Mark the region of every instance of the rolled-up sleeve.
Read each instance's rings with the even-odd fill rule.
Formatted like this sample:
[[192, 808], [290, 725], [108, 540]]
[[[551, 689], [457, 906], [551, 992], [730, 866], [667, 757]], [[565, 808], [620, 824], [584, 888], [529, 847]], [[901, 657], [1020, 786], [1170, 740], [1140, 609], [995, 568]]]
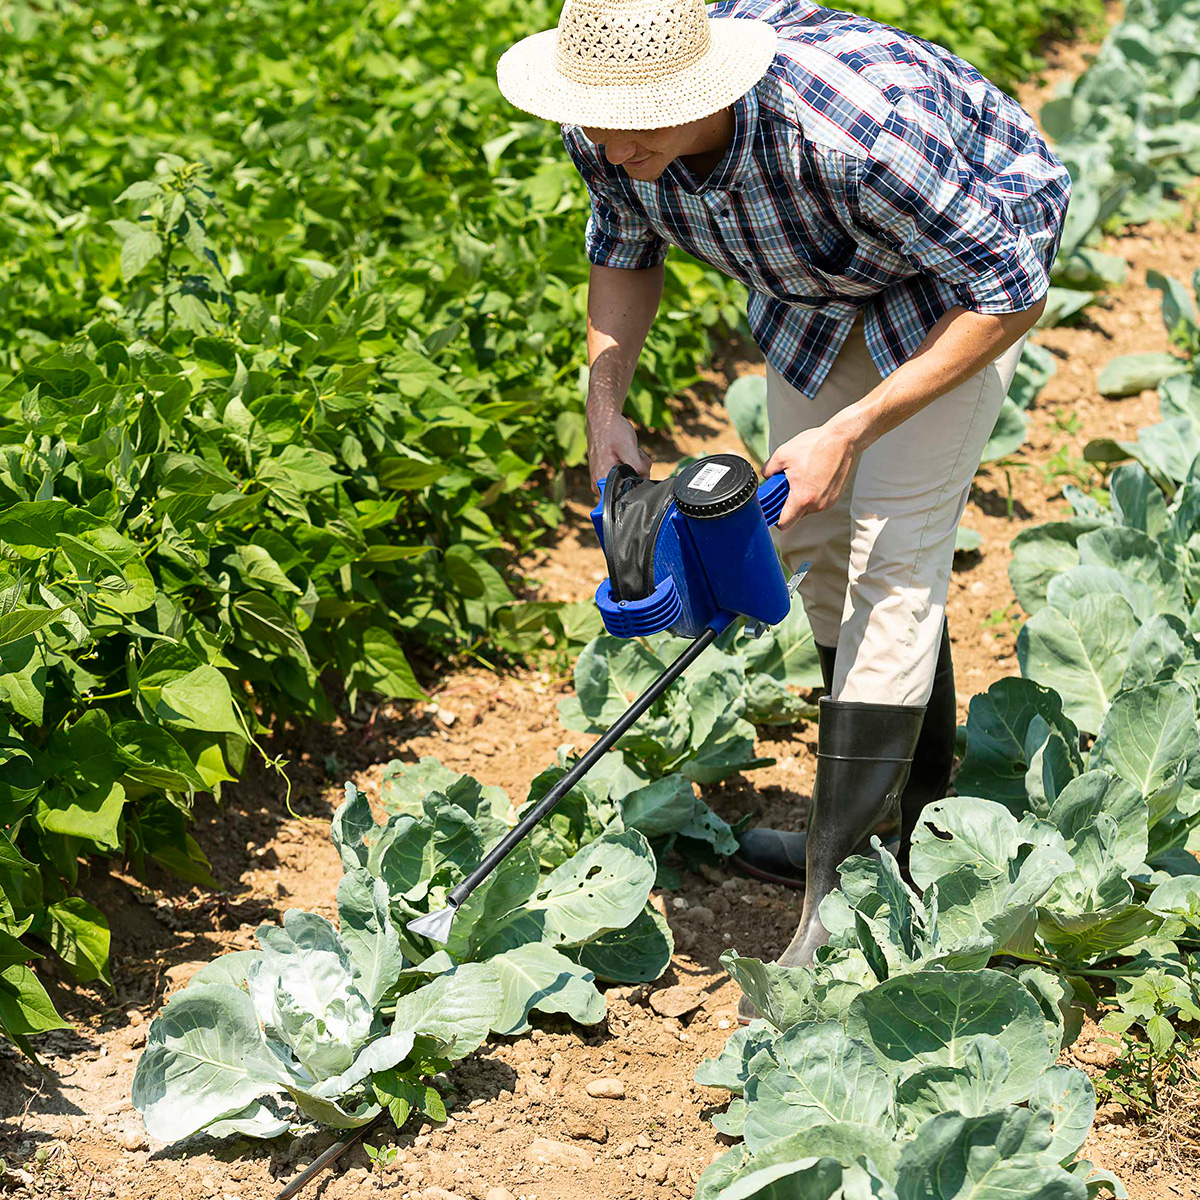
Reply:
[[985, 314], [1000, 314], [1028, 310], [1045, 295], [1050, 285], [1047, 266], [1027, 232], [1013, 221], [1001, 197], [991, 192], [956, 148], [943, 125], [915, 107], [893, 109], [879, 127], [866, 156], [852, 160], [851, 205], [867, 229], [882, 236], [917, 266], [948, 284], [966, 309]]
[[598, 265], [628, 269], [644, 269], [659, 265], [665, 260], [669, 243], [652, 229], [644, 217], [603, 175], [598, 163], [584, 146], [585, 141], [577, 126], [561, 125], [563, 142], [588, 191], [591, 208], [585, 231], [585, 252], [591, 262]]

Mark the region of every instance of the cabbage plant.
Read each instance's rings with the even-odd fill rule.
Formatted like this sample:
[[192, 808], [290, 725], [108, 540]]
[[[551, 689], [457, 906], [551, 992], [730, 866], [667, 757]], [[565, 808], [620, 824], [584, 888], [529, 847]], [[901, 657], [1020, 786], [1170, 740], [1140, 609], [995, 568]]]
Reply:
[[476, 814], [486, 819], [491, 803], [479, 785], [463, 777], [447, 786], [467, 807], [453, 802], [445, 792], [429, 791], [419, 798], [392, 787], [390, 804], [401, 809], [377, 824], [363, 793], [350, 784], [332, 823], [332, 836], [350, 878], [363, 870], [387, 891], [389, 926], [415, 978], [434, 978], [470, 963], [485, 962], [498, 973], [502, 1003], [491, 1027], [499, 1034], [527, 1031], [531, 1011], [563, 1013], [584, 1024], [602, 1020], [606, 1004], [594, 981], [642, 982], [659, 977], [668, 964], [674, 947], [668, 924], [648, 903], [656, 872], [654, 853], [640, 830], [623, 826], [619, 817], [545, 871], [530, 839], [520, 843], [458, 910], [445, 948], [407, 929], [409, 920], [445, 905], [446, 892], [467, 875], [507, 826], [502, 824], [486, 839]]
[[298, 910], [285, 912], [282, 926], [264, 924], [256, 931], [260, 949], [226, 954], [200, 970], [154, 1019], [133, 1080], [133, 1101], [152, 1137], [171, 1143], [200, 1132], [219, 1138], [239, 1134], [267, 1139], [309, 1120], [337, 1128], [352, 1128], [370, 1121], [382, 1108], [411, 1107], [414, 1095], [422, 1107], [436, 1111], [439, 1103], [422, 1079], [476, 1049], [497, 1021], [503, 993], [495, 966], [465, 963], [416, 986], [388, 917], [387, 888], [363, 869], [345, 874], [337, 892], [341, 932], [320, 915]]

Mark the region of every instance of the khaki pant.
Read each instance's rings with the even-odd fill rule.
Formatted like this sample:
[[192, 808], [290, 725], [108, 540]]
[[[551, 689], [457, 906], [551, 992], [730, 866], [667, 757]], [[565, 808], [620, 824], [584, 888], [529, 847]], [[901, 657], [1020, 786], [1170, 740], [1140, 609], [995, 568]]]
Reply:
[[[801, 596], [817, 643], [838, 648], [832, 698], [847, 701], [925, 706], [931, 693], [952, 564], [955, 536], [975, 472], [1020, 358], [1024, 337], [988, 366], [881, 437], [864, 454], [834, 507], [802, 518], [786, 531], [776, 531], [776, 543], [790, 570], [806, 559], [813, 565], [801, 587]], [[807, 398], [792, 388], [774, 368], [767, 364], [767, 395], [771, 450], [804, 430], [821, 425], [837, 412], [868, 394], [882, 380], [868, 352], [859, 318], [815, 398]]]

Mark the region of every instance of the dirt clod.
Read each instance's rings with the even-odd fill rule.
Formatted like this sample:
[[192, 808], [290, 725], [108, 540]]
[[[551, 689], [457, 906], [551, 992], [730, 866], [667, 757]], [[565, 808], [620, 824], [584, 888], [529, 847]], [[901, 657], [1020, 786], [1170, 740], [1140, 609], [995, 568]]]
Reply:
[[669, 1165], [668, 1159], [661, 1155], [654, 1155], [651, 1160], [646, 1172], [646, 1177], [656, 1183], [664, 1183], [667, 1177]]
[[579, 1140], [588, 1140], [600, 1143], [606, 1142], [608, 1137], [608, 1128], [594, 1113], [567, 1110], [564, 1115], [564, 1121], [567, 1131], [572, 1138]]
[[589, 1096], [598, 1098], [615, 1099], [621, 1099], [625, 1097], [625, 1084], [618, 1078], [603, 1078], [590, 1081], [585, 1088]]
[[535, 1138], [527, 1150], [527, 1158], [536, 1163], [581, 1169], [586, 1169], [593, 1164], [593, 1157], [583, 1148], [559, 1141], [543, 1138]]
[[693, 989], [680, 985], [676, 985], [653, 992], [650, 997], [650, 1007], [661, 1016], [669, 1018], [678, 1018], [694, 1011], [702, 1005], [703, 997]]

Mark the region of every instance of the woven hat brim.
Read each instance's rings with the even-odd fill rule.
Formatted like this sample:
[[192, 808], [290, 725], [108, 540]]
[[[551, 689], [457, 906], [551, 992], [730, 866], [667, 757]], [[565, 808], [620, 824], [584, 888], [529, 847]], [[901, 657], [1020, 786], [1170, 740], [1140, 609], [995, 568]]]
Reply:
[[525, 37], [505, 51], [496, 65], [500, 93], [513, 105], [536, 116], [561, 123], [606, 129], [645, 130], [681, 125], [708, 116], [729, 105], [750, 90], [766, 72], [776, 52], [777, 34], [774, 27], [765, 21], [741, 18], [710, 18], [710, 50], [687, 67], [664, 78], [632, 84], [584, 85], [558, 72], [555, 61], [557, 28]]

